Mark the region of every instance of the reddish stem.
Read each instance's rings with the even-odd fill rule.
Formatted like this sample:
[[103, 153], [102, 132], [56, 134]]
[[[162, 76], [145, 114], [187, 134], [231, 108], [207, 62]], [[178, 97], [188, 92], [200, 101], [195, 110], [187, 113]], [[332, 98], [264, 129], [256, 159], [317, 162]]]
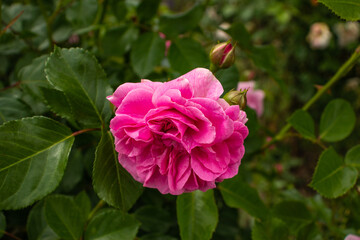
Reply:
[[6, 30], [10, 28], [17, 20], [24, 12], [24, 10], [22, 10], [16, 17], [12, 19], [8, 25], [0, 32], [0, 36], [6, 32]]
[[76, 136], [86, 132], [95, 131], [102, 130], [99, 128], [88, 128], [90, 129], [85, 129], [77, 131], [73, 133], [72, 132], [72, 136]]

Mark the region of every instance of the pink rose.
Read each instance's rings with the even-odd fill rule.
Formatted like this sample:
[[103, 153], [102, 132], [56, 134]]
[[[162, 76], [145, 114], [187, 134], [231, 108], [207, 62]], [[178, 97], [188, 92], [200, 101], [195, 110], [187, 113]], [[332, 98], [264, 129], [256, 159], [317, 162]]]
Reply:
[[240, 82], [239, 81], [237, 90], [242, 89], [249, 89], [246, 96], [247, 98], [247, 105], [251, 108], [255, 110], [258, 116], [261, 116], [263, 113], [263, 102], [265, 95], [264, 91], [262, 90], [256, 90], [254, 89], [255, 83], [254, 81], [243, 81], [245, 82]]
[[126, 83], [119, 86], [112, 96], [108, 96], [108, 100], [116, 106], [116, 113], [110, 124], [111, 131], [115, 138], [115, 146], [120, 164], [138, 181], [142, 183], [145, 187], [156, 188], [163, 194], [170, 193], [175, 195], [199, 189], [203, 191], [216, 187], [215, 183], [236, 175], [245, 150], [243, 144], [248, 132], [246, 125], [246, 113], [240, 110], [238, 106], [231, 106], [218, 97], [224, 92], [221, 84], [209, 70], [201, 68], [197, 68], [174, 80], [165, 83], [143, 80], [139, 83]]
[[360, 237], [352, 234], [350, 234], [346, 236], [344, 240], [360, 240]]

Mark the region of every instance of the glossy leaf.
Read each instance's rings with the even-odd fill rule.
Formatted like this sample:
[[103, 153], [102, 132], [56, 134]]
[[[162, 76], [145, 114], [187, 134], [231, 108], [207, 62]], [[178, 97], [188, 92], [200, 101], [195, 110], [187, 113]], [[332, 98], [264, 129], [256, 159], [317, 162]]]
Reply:
[[319, 0], [319, 2], [324, 4], [325, 5], [336, 14], [342, 18], [349, 21], [355, 21], [360, 20], [360, 2], [352, 0]]
[[208, 67], [210, 63], [207, 53], [204, 50], [200, 43], [192, 39], [188, 38], [180, 38], [182, 39], [173, 40], [169, 50], [168, 57], [171, 67], [176, 71], [181, 74], [183, 74], [195, 68], [200, 67]]
[[276, 240], [281, 240], [288, 239], [289, 237], [289, 231], [288, 231], [286, 223], [277, 218], [274, 217], [262, 222], [257, 221], [252, 229], [252, 240], [263, 240], [267, 239]]
[[36, 97], [41, 99], [42, 97], [41, 87], [49, 88], [51, 86], [50, 85], [46, 79], [44, 70], [45, 68], [45, 62], [49, 55], [44, 55], [34, 59], [30, 64], [20, 69], [19, 74], [19, 78], [21, 82], [21, 87], [27, 92], [33, 96], [37, 96]]
[[287, 201], [280, 202], [280, 203], [274, 206], [273, 212], [276, 217], [282, 220], [291, 231], [296, 234], [303, 227], [307, 225], [312, 222], [312, 217], [309, 211], [303, 202], [287, 200]]
[[165, 55], [165, 40], [161, 38], [157, 33], [152, 32], [148, 32], [140, 36], [134, 44], [133, 44], [131, 52], [131, 62], [135, 72], [141, 77], [143, 78], [153, 71], [156, 66], [160, 65], [161, 61]]
[[313, 119], [309, 113], [303, 110], [299, 109], [300, 110], [295, 111], [288, 120], [288, 121], [302, 136], [306, 138], [315, 139], [315, 124]]
[[89, 197], [86, 193], [85, 191], [81, 191], [74, 199], [75, 203], [81, 211], [81, 213], [84, 219], [88, 219], [87, 218], [90, 213], [91, 209], [91, 203]]
[[345, 161], [346, 165], [355, 167], [360, 168], [360, 145], [358, 145], [350, 149], [347, 153], [345, 157]]
[[114, 56], [118, 57], [122, 57], [126, 52], [130, 50], [130, 48], [135, 40], [137, 39], [139, 30], [132, 25], [125, 25], [127, 26], [123, 26], [111, 29], [107, 31], [106, 32], [101, 42], [101, 48], [103, 52], [104, 55], [108, 57]]
[[[67, 193], [75, 189], [79, 184], [83, 178], [84, 176], [84, 171], [85, 169], [83, 161], [85, 160], [85, 157], [81, 150], [77, 148], [73, 147], [71, 152], [69, 158], [64, 174], [64, 175], [58, 188], [59, 191], [63, 193]], [[94, 154], [91, 155], [93, 161], [94, 155]]]
[[185, 33], [197, 27], [203, 15], [204, 11], [204, 6], [200, 4], [195, 4], [192, 8], [185, 12], [178, 14], [168, 15], [164, 15], [160, 17], [160, 24], [159, 22], [160, 31], [169, 37], [176, 37], [181, 34]]
[[240, 77], [239, 73], [236, 66], [234, 65], [226, 69], [222, 69], [218, 71], [217, 71], [215, 75], [220, 82], [224, 89], [224, 94], [228, 92], [233, 89], [236, 89], [238, 84], [238, 81]]
[[44, 201], [41, 201], [35, 205], [31, 210], [28, 217], [26, 226], [27, 228], [28, 239], [31, 240], [58, 240], [59, 236], [53, 231], [47, 223], [46, 221], [45, 212]]
[[157, 14], [157, 10], [160, 4], [160, 0], [142, 0], [142, 1], [137, 8], [137, 12], [138, 16], [141, 21], [148, 21], [152, 18]]
[[127, 240], [131, 240], [135, 239], [140, 223], [136, 220], [134, 216], [124, 213], [118, 210], [112, 209], [106, 209], [96, 215], [91, 220], [86, 230], [85, 235], [85, 240], [95, 240], [99, 239], [104, 240], [111, 240], [116, 239]]
[[269, 213], [267, 208], [264, 204], [260, 198], [257, 191], [251, 187], [246, 183], [238, 176], [232, 179], [228, 179], [223, 182], [219, 184], [219, 188], [226, 204], [231, 207], [236, 208], [240, 208], [244, 210], [254, 217], [261, 219], [266, 219]]
[[206, 240], [211, 239], [212, 235], [215, 230], [218, 220], [218, 212], [214, 197], [213, 190], [209, 190], [205, 192], [199, 190], [189, 193], [185, 193], [177, 197], [176, 207], [177, 209], [177, 217], [180, 230], [180, 235], [182, 240]]
[[45, 69], [46, 76], [50, 83], [53, 84], [56, 89], [64, 92], [71, 106], [75, 119], [77, 120], [87, 127], [101, 127], [104, 122], [111, 116], [110, 104], [105, 100], [106, 96], [110, 95], [112, 91], [109, 85], [104, 72], [100, 65], [97, 62], [94, 56], [82, 49], [77, 48], [67, 49], [56, 48], [47, 61]]
[[96, 16], [98, 5], [96, 0], [78, 0], [71, 4], [70, 7], [67, 7], [65, 12], [66, 18], [75, 28], [82, 28], [87, 27], [93, 23], [94, 23]]
[[65, 94], [61, 91], [55, 89], [49, 88], [40, 88], [45, 101], [47, 106], [49, 107], [51, 111], [60, 116], [69, 119], [73, 119], [72, 107], [71, 106]]
[[6, 219], [3, 213], [1, 211], [0, 213], [0, 238], [2, 237], [4, 232], [6, 228]]
[[335, 198], [340, 196], [344, 194], [353, 187], [356, 182], [357, 176], [357, 171], [354, 167], [348, 166], [344, 166], [343, 160], [335, 151], [331, 146], [330, 148], [324, 151], [321, 155], [315, 170], [312, 181], [309, 185], [316, 190], [322, 195], [329, 198]]
[[21, 101], [15, 98], [5, 97], [0, 97], [0, 125], [7, 121], [19, 119], [25, 117], [31, 116], [32, 112], [28, 105], [27, 105]]
[[60, 238], [65, 239], [78, 240], [82, 236], [83, 230], [86, 220], [80, 208], [76, 203], [72, 197], [61, 195], [50, 195], [45, 201], [45, 212], [46, 220], [49, 225], [52, 229]]
[[59, 183], [63, 175], [74, 138], [71, 131], [66, 127], [56, 121], [43, 117], [32, 117], [8, 122], [0, 127], [0, 154], [1, 158], [0, 165], [0, 209], [16, 209], [25, 207], [42, 198], [54, 190]]
[[135, 181], [132, 177], [119, 163], [117, 154], [114, 147], [114, 141], [110, 132], [104, 132], [98, 146], [96, 151], [93, 172], [93, 183], [94, 189], [98, 196], [110, 205], [123, 210], [126, 211], [131, 208], [141, 194], [142, 192], [142, 188], [141, 184]]
[[252, 49], [252, 43], [251, 36], [244, 26], [245, 25], [240, 22], [235, 22], [235, 23], [231, 25], [231, 26], [227, 31], [232, 37], [234, 41], [236, 41], [240, 48], [245, 49]]
[[320, 138], [326, 141], [331, 142], [339, 141], [347, 137], [351, 133], [354, 128], [356, 119], [355, 114], [350, 104], [346, 101], [342, 99], [336, 99], [328, 103], [321, 116], [320, 127]]
[[150, 205], [139, 208], [135, 213], [135, 217], [141, 222], [141, 229], [148, 232], [160, 232], [164, 233], [170, 228], [172, 224], [171, 220], [171, 216], [169, 212], [164, 209]]

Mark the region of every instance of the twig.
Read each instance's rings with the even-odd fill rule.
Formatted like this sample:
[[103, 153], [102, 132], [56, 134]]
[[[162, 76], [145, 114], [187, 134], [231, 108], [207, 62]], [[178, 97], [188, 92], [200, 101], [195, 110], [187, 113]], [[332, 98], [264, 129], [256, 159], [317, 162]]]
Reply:
[[[6, 27], [0, 32], [0, 36], [6, 32], [7, 30], [8, 29], [13, 25], [24, 12], [24, 10], [21, 11], [21, 12], [10, 21], [11, 22], [6, 25], [8, 26], [4, 26]], [[1, 3], [0, 5], [0, 11], [1, 9]], [[0, 19], [1, 21], [1, 17]]]
[[21, 82], [19, 81], [7, 87], [0, 89], [0, 92], [2, 92], [8, 89], [14, 88], [20, 86]]

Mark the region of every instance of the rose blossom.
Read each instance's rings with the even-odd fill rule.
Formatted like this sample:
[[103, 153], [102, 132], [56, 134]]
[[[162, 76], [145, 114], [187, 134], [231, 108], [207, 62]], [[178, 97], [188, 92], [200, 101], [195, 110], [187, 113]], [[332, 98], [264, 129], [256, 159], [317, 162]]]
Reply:
[[247, 105], [251, 108], [255, 110], [258, 116], [261, 116], [263, 112], [263, 102], [265, 95], [264, 91], [262, 90], [255, 90], [254, 85], [255, 87], [255, 82], [253, 81], [242, 81], [244, 82], [239, 82], [238, 85], [237, 89], [248, 89], [248, 91], [246, 95], [247, 101]]
[[337, 33], [338, 39], [338, 43], [340, 47], [344, 47], [347, 46], [347, 45], [357, 41], [359, 37], [360, 33], [360, 26], [358, 22], [348, 22], [344, 23], [337, 23], [334, 28], [336, 35]]
[[142, 183], [145, 187], [156, 188], [163, 194], [170, 193], [175, 195], [199, 189], [203, 191], [216, 187], [215, 183], [236, 175], [245, 150], [243, 144], [244, 140], [248, 134], [248, 130], [245, 124], [247, 120], [246, 113], [240, 110], [238, 106], [231, 106], [219, 97], [223, 92], [221, 84], [209, 70], [201, 68], [197, 68], [174, 80], [165, 83], [143, 80], [139, 83], [126, 83], [119, 86], [113, 95], [106, 97], [116, 108], [115, 117], [111, 120], [110, 129], [115, 138], [115, 148], [119, 155], [119, 162], [136, 180]]
[[360, 240], [360, 237], [352, 234], [350, 234], [346, 236], [344, 240]]

